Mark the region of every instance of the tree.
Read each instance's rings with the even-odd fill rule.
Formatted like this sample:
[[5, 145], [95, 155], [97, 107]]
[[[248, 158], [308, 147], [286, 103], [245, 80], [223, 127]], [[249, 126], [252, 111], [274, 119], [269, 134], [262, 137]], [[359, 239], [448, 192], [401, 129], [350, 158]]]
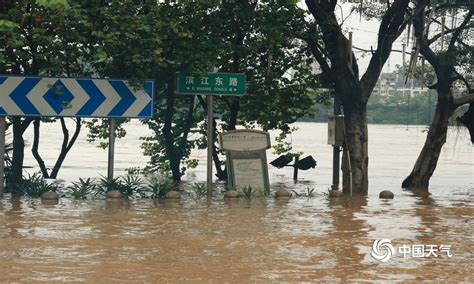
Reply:
[[[0, 9], [0, 50], [4, 51], [0, 55], [0, 72], [8, 74], [50, 76], [86, 75], [90, 73], [84, 63], [93, 61], [95, 54], [94, 42], [88, 36], [89, 23], [88, 18], [83, 15], [81, 6], [73, 1], [58, 0], [42, 1], [4, 1]], [[24, 143], [23, 134], [32, 122], [33, 118], [11, 117], [13, 128], [13, 144], [12, 175], [11, 184], [17, 184], [22, 178], [24, 151]]]
[[[435, 19], [449, 10], [444, 6], [431, 5], [429, 1], [420, 0], [416, 2], [416, 8], [418, 12], [413, 19], [416, 40], [419, 51], [426, 59], [435, 71], [437, 82], [429, 87], [437, 91], [437, 104], [434, 117], [431, 123], [425, 143], [411, 173], [402, 183], [402, 188], [428, 190], [429, 181], [436, 167], [441, 150], [446, 140], [449, 119], [456, 109], [464, 105], [474, 103], [474, 92], [469, 81], [472, 80], [472, 75], [466, 74], [466, 70], [472, 69], [472, 57], [474, 52], [472, 48], [472, 38], [463, 38], [463, 34], [467, 35], [466, 31], [470, 30], [474, 26], [471, 21], [474, 11], [473, 7], [461, 12], [456, 11], [457, 15], [462, 15], [462, 20], [459, 26], [446, 29], [441, 27], [443, 31], [430, 37], [430, 33], [435, 31], [431, 25], [444, 25], [444, 21], [439, 22]], [[453, 96], [453, 84], [458, 80], [466, 86], [466, 93], [459, 97]], [[442, 44], [447, 48], [435, 52], [432, 46], [442, 39], [445, 34], [448, 39], [447, 44]]]
[[[215, 112], [223, 116], [223, 129], [235, 129], [236, 124], [259, 125], [265, 129], [281, 129], [287, 134], [290, 129], [288, 125], [313, 107], [313, 93], [307, 89], [315, 86], [315, 78], [311, 76], [310, 64], [313, 60], [303, 45], [292, 37], [291, 33], [302, 32], [299, 23], [304, 23], [304, 13], [286, 1], [276, 5], [254, 1], [216, 4], [212, 2], [198, 1], [169, 4], [148, 2], [138, 3], [112, 3], [96, 17], [98, 33], [107, 59], [99, 69], [99, 73], [142, 80], [146, 78], [154, 78], [157, 83], [154, 119], [142, 121], [155, 133], [151, 136], [142, 138], [144, 153], [152, 157], [147, 170], [171, 172], [174, 180], [179, 181], [186, 168], [196, 165], [196, 161], [188, 159], [192, 147], [205, 147], [204, 113], [206, 105], [202, 97], [196, 96], [180, 96], [175, 94], [175, 75], [177, 71], [198, 72], [208, 72], [216, 66], [220, 72], [245, 72], [248, 80], [248, 93], [242, 98], [218, 98]], [[226, 175], [220, 167], [216, 149], [214, 155], [221, 178]], [[104, 133], [95, 122], [96, 136]], [[254, 109], [256, 104], [263, 106], [260, 110]], [[294, 76], [284, 75], [293, 70]], [[293, 20], [296, 10], [300, 15]], [[286, 21], [291, 19], [291, 27]]]
[[[319, 101], [324, 101], [318, 92], [313, 91], [320, 85], [316, 77], [312, 75], [314, 60], [303, 41], [299, 39], [303, 34], [308, 36], [308, 26], [304, 19], [308, 14], [290, 1], [278, 1], [269, 3], [257, 1], [243, 1], [234, 3], [223, 3], [215, 14], [220, 23], [217, 37], [222, 39], [222, 47], [216, 65], [221, 72], [245, 73], [247, 80], [247, 89], [244, 97], [220, 97], [216, 103], [216, 112], [223, 115], [219, 127], [223, 131], [236, 129], [237, 124], [247, 127], [260, 127], [265, 131], [278, 129], [282, 132], [278, 138], [281, 142], [292, 130], [289, 125], [304, 115], [313, 115], [315, 111], [314, 105]], [[217, 149], [214, 145], [214, 160], [219, 178], [227, 178], [225, 167], [223, 170], [217, 154]], [[290, 148], [279, 148], [286, 151]]]
[[314, 18], [314, 23], [319, 29], [314, 28], [314, 33], [321, 33], [322, 43], [310, 38], [306, 40], [327, 81], [333, 85], [336, 92], [336, 97], [342, 104], [344, 111], [344, 117], [345, 131], [347, 139], [343, 156], [343, 190], [345, 194], [364, 195], [368, 194], [368, 141], [367, 118], [367, 103], [384, 65], [390, 54], [393, 43], [400, 35], [406, 26], [409, 13], [409, 0], [401, 0], [387, 1], [387, 6], [380, 22], [377, 46], [372, 55], [367, 71], [360, 77], [357, 61], [351, 50], [349, 42], [336, 18], [335, 11], [337, 4], [336, 0], [323, 1], [315, 0], [306, 0], [306, 4]]
[[[155, 133], [149, 137], [142, 137], [144, 154], [151, 156], [148, 171], [171, 172], [174, 181], [179, 181], [186, 167], [181, 164], [189, 155], [197, 140], [190, 136], [196, 131], [197, 123], [205, 117], [196, 107], [195, 96], [178, 96], [174, 93], [176, 72], [181, 71], [199, 72], [208, 71], [216, 60], [216, 45], [210, 38], [209, 31], [203, 28], [212, 23], [211, 13], [214, 8], [213, 2], [197, 2], [166, 4], [154, 1], [145, 1], [141, 2], [112, 2], [97, 13], [94, 21], [95, 33], [99, 41], [105, 59], [100, 65], [96, 65], [96, 72], [102, 76], [126, 77], [137, 83], [147, 78], [155, 79], [156, 85], [154, 103], [154, 118], [142, 121]], [[88, 125], [94, 130], [92, 137], [105, 138], [109, 131], [103, 127], [107, 122], [97, 120]], [[193, 160], [188, 165], [192, 166]]]
[[[63, 135], [63, 141], [61, 147], [60, 152], [56, 161], [50, 173], [43, 160], [38, 150], [39, 146], [40, 138], [40, 126], [41, 118], [35, 118], [33, 122], [34, 130], [34, 134], [32, 148], [32, 152], [34, 157], [38, 163], [42, 174], [44, 178], [56, 179], [60, 169], [69, 151], [70, 151], [78, 137], [81, 129], [81, 119], [79, 118], [75, 119], [75, 130], [70, 140], [69, 137], [69, 131], [66, 125], [64, 117], [59, 118]], [[53, 122], [56, 120], [51, 120], [47, 122]]]

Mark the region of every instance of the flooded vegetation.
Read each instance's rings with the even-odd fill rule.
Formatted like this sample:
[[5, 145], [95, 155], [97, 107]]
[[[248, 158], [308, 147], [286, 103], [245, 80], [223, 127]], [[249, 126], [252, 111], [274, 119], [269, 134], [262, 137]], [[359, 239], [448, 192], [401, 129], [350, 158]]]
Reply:
[[[0, 203], [0, 282], [36, 282], [40, 281], [85, 282], [176, 282], [185, 280], [200, 281], [210, 280], [243, 282], [254, 281], [313, 281], [420, 280], [472, 281], [473, 269], [471, 264], [474, 246], [472, 217], [474, 213], [472, 147], [458, 137], [463, 134], [452, 130], [430, 189], [431, 194], [416, 194], [398, 188], [403, 177], [408, 173], [413, 155], [424, 141], [422, 127], [388, 126], [371, 126], [371, 187], [367, 198], [328, 198], [331, 173], [331, 148], [326, 143], [326, 124], [299, 123], [301, 131], [293, 136], [293, 148], [314, 156], [319, 163], [315, 170], [301, 171], [298, 183], [292, 182], [292, 168], [270, 169], [271, 192], [281, 188], [298, 192], [289, 199], [276, 199], [272, 196], [232, 199], [223, 199], [224, 183], [216, 182], [212, 200], [201, 199], [192, 187], [205, 180], [204, 164], [186, 174], [181, 200], [136, 199], [113, 201], [102, 199], [75, 200], [71, 197], [60, 199], [58, 204], [49, 205], [38, 199], [4, 197]], [[85, 142], [71, 153], [62, 172], [66, 184], [81, 177], [96, 177], [106, 171], [105, 152]], [[397, 252], [385, 263], [377, 261], [371, 256], [372, 243], [380, 239], [390, 239], [395, 248], [405, 245], [449, 245], [452, 258], [443, 253], [423, 258], [405, 257]], [[117, 143], [117, 174], [122, 174], [127, 166], [144, 166], [134, 137], [142, 130], [137, 122], [129, 127], [130, 137]], [[377, 194], [383, 189], [391, 189], [395, 194], [394, 200], [380, 200]], [[88, 155], [96, 156], [97, 162], [92, 166], [84, 154], [87, 150]], [[205, 159], [203, 152], [195, 151], [193, 157]], [[50, 128], [50, 137], [54, 140], [54, 128]], [[34, 166], [33, 160], [27, 157], [28, 165]]]

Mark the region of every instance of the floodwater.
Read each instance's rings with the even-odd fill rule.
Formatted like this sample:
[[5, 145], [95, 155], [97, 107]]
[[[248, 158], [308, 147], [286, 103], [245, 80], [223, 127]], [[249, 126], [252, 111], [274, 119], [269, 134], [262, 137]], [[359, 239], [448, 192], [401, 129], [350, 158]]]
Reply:
[[[44, 204], [40, 200], [3, 198], [0, 202], [0, 282], [65, 282], [142, 283], [191, 281], [202, 282], [286, 282], [400, 280], [415, 282], [423, 280], [472, 282], [474, 277], [473, 261], [474, 241], [473, 226], [474, 154], [466, 133], [452, 128], [432, 181], [429, 196], [418, 195], [398, 189], [402, 180], [409, 172], [424, 141], [424, 126], [370, 126], [370, 188], [368, 197], [329, 199], [326, 194], [331, 182], [331, 149], [326, 143], [326, 125], [314, 123], [297, 123], [301, 131], [293, 135], [293, 149], [312, 155], [319, 162], [316, 168], [299, 174], [299, 183], [292, 182], [292, 169], [269, 169], [272, 188], [285, 188], [301, 192], [314, 187], [316, 197], [279, 200], [268, 198], [224, 200], [222, 196], [222, 184], [218, 184], [211, 202], [186, 196], [180, 201], [133, 200], [120, 202], [97, 200], [76, 201], [63, 197], [57, 205]], [[78, 144], [66, 161], [59, 175], [67, 182], [83, 177], [105, 175], [107, 152], [86, 143], [81, 137]], [[146, 158], [140, 155], [138, 136], [145, 135], [148, 131], [136, 123], [127, 127], [130, 137], [117, 141], [117, 175], [129, 167], [145, 166]], [[392, 257], [383, 263], [370, 256], [373, 241], [388, 238], [394, 248]], [[51, 125], [43, 129], [43, 135], [50, 138], [49, 145], [41, 145], [46, 161], [50, 162], [60, 144], [59, 130]], [[201, 166], [185, 175], [185, 181], [205, 181], [205, 150], [193, 152], [193, 156], [201, 160]], [[426, 257], [420, 257], [420, 251], [402, 254], [401, 248], [436, 248], [435, 255], [422, 252]], [[379, 200], [378, 193], [384, 189], [391, 189], [395, 194], [394, 200]], [[28, 156], [26, 165], [34, 167], [34, 160]], [[269, 153], [269, 162], [275, 157]], [[388, 252], [382, 247], [381, 254]]]

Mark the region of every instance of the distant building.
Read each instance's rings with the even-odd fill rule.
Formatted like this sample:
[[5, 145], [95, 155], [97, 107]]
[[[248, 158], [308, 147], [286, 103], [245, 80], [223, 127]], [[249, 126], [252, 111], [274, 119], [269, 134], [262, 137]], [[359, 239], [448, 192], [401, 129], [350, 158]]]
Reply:
[[429, 92], [428, 91], [428, 87], [422, 85], [422, 83], [418, 80], [410, 78], [409, 77], [407, 81], [405, 76], [394, 73], [382, 73], [372, 93], [375, 94], [379, 94], [383, 97], [387, 96], [394, 92], [403, 92], [407, 94], [413, 95], [417, 95]]

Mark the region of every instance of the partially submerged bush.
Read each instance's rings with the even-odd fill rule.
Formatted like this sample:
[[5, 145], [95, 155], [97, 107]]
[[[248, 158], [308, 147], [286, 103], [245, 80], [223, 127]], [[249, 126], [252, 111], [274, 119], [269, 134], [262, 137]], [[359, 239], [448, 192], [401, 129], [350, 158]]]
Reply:
[[147, 186], [143, 189], [142, 188], [142, 192], [141, 196], [147, 198], [154, 198], [152, 199], [160, 198], [164, 198], [165, 195], [169, 192], [173, 190], [174, 190], [174, 184], [172, 180], [166, 177], [152, 176], [153, 177], [149, 178]]
[[135, 173], [136, 174], [128, 174], [124, 176], [120, 176], [115, 178], [101, 177], [97, 184], [97, 188], [96, 195], [104, 195], [108, 192], [114, 190], [120, 191], [122, 195], [126, 198], [131, 198], [135, 195], [139, 195], [143, 187], [143, 183], [142, 179], [139, 175]]
[[24, 177], [21, 182], [13, 186], [11, 191], [13, 196], [23, 196], [23, 195], [34, 198], [40, 198], [43, 193], [50, 191], [56, 192], [58, 190], [58, 186], [55, 184], [49, 184], [40, 174], [36, 173], [32, 175], [28, 175], [28, 177]]
[[201, 198], [206, 196], [207, 194], [207, 186], [205, 183], [201, 182], [194, 182], [189, 186], [192, 192], [193, 197], [197, 198]]
[[95, 184], [93, 179], [89, 178], [85, 179], [79, 178], [79, 182], [73, 182], [72, 185], [67, 187], [67, 189], [72, 196], [76, 199], [86, 199], [88, 195], [94, 194], [96, 193], [97, 185]]

